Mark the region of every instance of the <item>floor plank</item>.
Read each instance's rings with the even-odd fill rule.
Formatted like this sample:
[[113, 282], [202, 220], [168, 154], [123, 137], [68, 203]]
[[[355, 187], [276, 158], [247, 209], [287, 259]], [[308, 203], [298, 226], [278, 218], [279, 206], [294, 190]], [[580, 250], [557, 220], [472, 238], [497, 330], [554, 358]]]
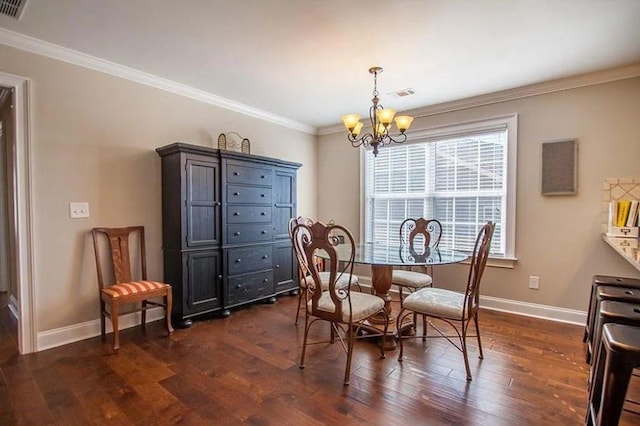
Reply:
[[[482, 310], [480, 316], [484, 360], [479, 359], [475, 340], [471, 339], [470, 358], [473, 382], [467, 382], [461, 353], [443, 338], [432, 338], [425, 343], [419, 338], [406, 340], [403, 363], [397, 362], [398, 351], [387, 351], [387, 357], [381, 360], [378, 348], [372, 341], [359, 341], [354, 352], [351, 385], [342, 387], [346, 357], [340, 344], [322, 343], [309, 347], [304, 370], [298, 367], [304, 324], [294, 325], [296, 297], [278, 297], [276, 305], [256, 304], [237, 310], [227, 319], [208, 318], [196, 321], [190, 329], [176, 330], [170, 338], [165, 337], [161, 322], [149, 324], [145, 331], [137, 327], [122, 332], [120, 353], [113, 355], [109, 342], [96, 338], [21, 357], [17, 352], [16, 325], [6, 305], [6, 295], [0, 294], [0, 425], [39, 424], [94, 424], [98, 425], [153, 424], [257, 424], [425, 424], [442, 425], [583, 424], [586, 406], [588, 367], [584, 362], [582, 327]], [[621, 425], [640, 424], [640, 405], [627, 403]], [[310, 340], [325, 340], [329, 330], [326, 325], [317, 325], [310, 331]], [[640, 378], [634, 376], [628, 397], [640, 398]]]

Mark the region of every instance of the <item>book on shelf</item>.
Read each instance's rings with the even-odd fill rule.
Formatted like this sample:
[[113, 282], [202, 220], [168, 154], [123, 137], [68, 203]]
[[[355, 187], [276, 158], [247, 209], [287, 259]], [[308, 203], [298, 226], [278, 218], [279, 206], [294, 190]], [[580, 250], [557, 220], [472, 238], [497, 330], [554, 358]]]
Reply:
[[631, 202], [628, 200], [619, 200], [618, 203], [618, 211], [616, 223], [616, 227], [622, 227], [626, 226], [626, 223], [629, 212]]
[[638, 219], [640, 207], [638, 200], [619, 200], [610, 202], [609, 207], [609, 225], [618, 228], [631, 227], [638, 227]]
[[639, 201], [637, 200], [632, 200], [630, 206], [625, 226], [628, 227], [634, 227], [638, 225], [638, 213]]

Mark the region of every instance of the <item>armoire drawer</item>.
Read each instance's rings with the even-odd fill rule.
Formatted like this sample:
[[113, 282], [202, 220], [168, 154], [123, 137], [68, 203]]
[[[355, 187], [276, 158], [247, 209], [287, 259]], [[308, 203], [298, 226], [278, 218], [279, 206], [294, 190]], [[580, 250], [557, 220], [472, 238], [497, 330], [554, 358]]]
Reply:
[[241, 244], [253, 242], [260, 242], [271, 241], [273, 238], [273, 226], [269, 223], [264, 224], [230, 225], [227, 226], [227, 244], [231, 245], [236, 244]]
[[226, 189], [227, 193], [227, 204], [241, 204], [272, 205], [272, 189], [259, 187], [234, 185], [228, 185]]
[[227, 298], [225, 306], [243, 303], [273, 295], [274, 291], [273, 271], [266, 271], [243, 275], [228, 278]]
[[234, 205], [227, 205], [227, 223], [233, 224], [236, 223], [271, 223], [272, 217], [272, 210], [271, 206], [256, 206]]
[[226, 250], [227, 266], [227, 271], [229, 275], [234, 275], [252, 272], [265, 270], [273, 268], [273, 246], [270, 244], [266, 245], [230, 249]]
[[226, 179], [228, 183], [236, 183], [258, 185], [267, 186], [271, 186], [273, 173], [272, 169], [255, 167], [233, 164], [227, 164]]

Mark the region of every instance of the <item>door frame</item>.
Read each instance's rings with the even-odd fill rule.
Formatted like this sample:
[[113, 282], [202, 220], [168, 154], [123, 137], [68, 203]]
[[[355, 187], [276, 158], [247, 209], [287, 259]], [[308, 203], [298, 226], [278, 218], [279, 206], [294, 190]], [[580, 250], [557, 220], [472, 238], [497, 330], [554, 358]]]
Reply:
[[18, 328], [18, 349], [21, 354], [31, 353], [37, 350], [37, 343], [35, 330], [36, 322], [34, 279], [33, 226], [32, 208], [33, 204], [31, 151], [32, 143], [32, 121], [31, 100], [32, 83], [30, 79], [16, 75], [0, 72], [0, 85], [13, 89], [14, 109], [14, 139], [8, 142], [14, 144], [12, 151], [13, 174], [13, 188], [15, 196], [13, 202], [9, 207], [10, 213], [9, 221], [13, 222], [16, 235], [9, 235], [16, 247], [15, 259], [10, 259], [16, 272], [17, 301], [10, 301], [10, 309], [17, 318]]

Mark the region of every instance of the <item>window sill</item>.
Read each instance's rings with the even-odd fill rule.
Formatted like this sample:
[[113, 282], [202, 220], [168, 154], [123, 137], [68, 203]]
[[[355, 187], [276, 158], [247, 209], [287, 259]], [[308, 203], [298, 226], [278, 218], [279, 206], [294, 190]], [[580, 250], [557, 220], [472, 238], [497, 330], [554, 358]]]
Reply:
[[[492, 267], [510, 269], [514, 269], [515, 265], [517, 261], [517, 258], [499, 257], [490, 257], [487, 262], [487, 267]], [[470, 259], [466, 261], [461, 263], [468, 265], [470, 263]]]

